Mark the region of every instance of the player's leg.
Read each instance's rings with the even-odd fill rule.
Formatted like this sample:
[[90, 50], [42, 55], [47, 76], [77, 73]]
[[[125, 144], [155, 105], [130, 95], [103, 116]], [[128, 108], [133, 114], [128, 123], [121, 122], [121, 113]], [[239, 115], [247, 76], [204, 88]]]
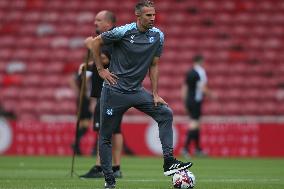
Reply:
[[97, 100], [94, 112], [93, 127], [93, 131], [97, 132], [97, 136], [94, 148], [95, 149], [97, 150], [92, 153], [96, 154], [96, 167], [98, 167], [99, 171], [102, 172], [101, 166], [100, 164], [99, 147], [99, 138], [100, 122], [100, 98], [97, 98]]
[[96, 155], [96, 162], [94, 166], [86, 173], [80, 176], [80, 178], [103, 178], [104, 176], [101, 166], [100, 162], [99, 149], [99, 145], [98, 141], [99, 135], [99, 131], [100, 125], [99, 127], [100, 119], [100, 100], [98, 97], [94, 112], [93, 121], [93, 129], [96, 133], [97, 131], [97, 138], [95, 143], [94, 144], [94, 149], [96, 149], [93, 153], [97, 154]]
[[193, 121], [191, 125], [191, 129], [193, 137], [193, 139], [195, 142], [196, 147], [195, 154], [195, 155], [200, 156], [207, 156], [206, 152], [203, 151], [200, 143], [201, 137], [200, 138], [201, 132], [201, 123], [200, 119], [202, 115], [202, 102], [198, 102], [197, 105], [197, 113], [195, 117], [195, 119], [193, 119]]
[[[113, 156], [113, 165], [112, 170], [113, 168], [114, 176], [117, 178], [122, 178], [122, 173], [120, 169], [121, 159], [122, 152], [123, 146], [123, 137], [121, 133], [120, 127], [119, 127], [114, 131], [113, 136], [112, 142], [113, 144], [113, 152], [112, 150]], [[121, 125], [121, 120], [120, 123]]]
[[77, 155], [82, 155], [81, 149], [80, 146], [81, 140], [85, 134], [86, 134], [88, 130], [88, 126], [90, 122], [89, 121], [88, 119], [82, 119], [84, 120], [80, 120], [78, 131], [76, 135], [77, 139], [73, 144], [73, 146], [72, 144], [73, 149]]
[[194, 141], [195, 145], [195, 149], [199, 149], [200, 148], [199, 143], [199, 134], [200, 120], [196, 118], [193, 118], [191, 122], [189, 132], [189, 137], [192, 138], [190, 139]]
[[87, 173], [80, 176], [80, 178], [85, 179], [101, 178], [105, 177], [104, 176], [100, 163], [99, 157], [99, 153], [97, 153], [96, 163]]
[[80, 146], [81, 140], [84, 137], [88, 130], [88, 128], [91, 122], [91, 118], [92, 116], [89, 108], [90, 102], [89, 98], [88, 97], [84, 97], [82, 103], [82, 107], [81, 111], [78, 131], [76, 134], [77, 141], [76, 139], [73, 145], [72, 144], [73, 149], [77, 155], [81, 155], [82, 154]]
[[[113, 146], [112, 150], [113, 158], [113, 164], [112, 168], [115, 178], [122, 178], [122, 173], [120, 169], [121, 155], [122, 154], [123, 138], [121, 133], [114, 133], [113, 135], [112, 142]], [[80, 178], [100, 178], [104, 177], [100, 161], [99, 148], [99, 144], [97, 147], [96, 162], [96, 164], [85, 174], [80, 176]]]
[[[98, 156], [99, 140], [100, 123], [100, 98], [97, 98], [97, 102], [94, 110], [93, 123], [93, 131], [97, 132], [97, 137], [94, 143], [93, 154], [93, 155]], [[97, 157], [97, 162], [96, 160], [97, 164], [96, 162], [97, 166], [99, 161], [100, 162], [98, 159], [99, 159], [99, 157]], [[99, 164], [100, 166], [100, 163]]]
[[93, 130], [95, 131], [99, 131], [100, 127], [100, 98], [97, 98], [97, 101], [94, 112], [93, 126]]
[[164, 159], [164, 174], [167, 176], [171, 175], [180, 170], [186, 169], [192, 166], [192, 162], [184, 163], [175, 159], [173, 155], [173, 133], [172, 128], [173, 114], [171, 109], [166, 105], [160, 104], [157, 106], [154, 105], [153, 100], [153, 96], [148, 92], [144, 90], [134, 95], [133, 96], [134, 99], [135, 97], [137, 102], [134, 107], [150, 116], [158, 123], [159, 131], [159, 136], [162, 146], [163, 155]]
[[195, 119], [192, 118], [192, 119], [188, 127], [187, 133], [186, 134], [186, 138], [183, 150], [182, 151], [183, 156], [186, 158], [190, 158], [190, 146], [192, 141], [194, 142], [197, 147], [198, 143], [197, 145], [198, 141], [197, 142], [198, 137], [198, 134], [199, 120]]
[[113, 136], [113, 157], [114, 155], [113, 164], [115, 166], [119, 166], [121, 162], [121, 156], [123, 145], [123, 138], [121, 133], [114, 133]]
[[99, 144], [97, 141], [97, 145], [96, 150], [97, 148], [96, 155], [96, 162], [94, 166], [86, 173], [80, 176], [80, 178], [90, 179], [93, 178], [103, 178], [104, 176], [100, 162], [99, 149]]
[[199, 103], [194, 100], [188, 99], [187, 103], [186, 101], [186, 106], [189, 114], [190, 120], [191, 118], [190, 123], [187, 130], [185, 144], [184, 142], [184, 147], [182, 151], [183, 156], [186, 158], [190, 158], [190, 151], [189, 147], [190, 147], [192, 141], [194, 141], [196, 145], [197, 131], [196, 133], [196, 131], [199, 126], [200, 108], [200, 103]]
[[[114, 175], [117, 179], [122, 177], [122, 173], [120, 170], [120, 166], [121, 156], [123, 144], [123, 140], [121, 132], [120, 127], [116, 128], [113, 134], [112, 143], [113, 149], [112, 147], [113, 159], [113, 165], [112, 170], [113, 168]], [[100, 161], [99, 148], [99, 146], [97, 142], [96, 153], [96, 164], [85, 174], [80, 176], [80, 178], [100, 178], [104, 176], [103, 173]], [[94, 117], [94, 121], [93, 130], [98, 132], [98, 134], [99, 135], [100, 123], [99, 125], [100, 119], [100, 114], [99, 116], [100, 108], [99, 98], [98, 100], [95, 108]], [[96, 138], [98, 139], [100, 137], [99, 136]]]
[[[191, 109], [190, 114], [191, 120], [187, 134], [187, 137], [186, 142], [189, 141], [193, 141], [195, 144], [195, 155], [199, 155], [202, 156], [206, 154], [202, 151], [200, 143], [200, 126], [201, 108], [201, 102], [195, 102], [190, 105]], [[189, 149], [188, 148], [189, 144], [187, 144], [187, 146], [186, 151], [188, 152], [191, 150]]]
[[100, 125], [99, 148], [100, 158], [101, 164], [105, 178], [106, 184], [110, 186], [115, 185], [115, 179], [112, 168], [112, 135], [115, 130], [120, 126], [120, 122], [124, 113], [129, 107], [128, 102], [127, 95], [113, 91], [109, 89], [104, 87], [102, 91], [100, 111], [100, 115], [101, 121]]

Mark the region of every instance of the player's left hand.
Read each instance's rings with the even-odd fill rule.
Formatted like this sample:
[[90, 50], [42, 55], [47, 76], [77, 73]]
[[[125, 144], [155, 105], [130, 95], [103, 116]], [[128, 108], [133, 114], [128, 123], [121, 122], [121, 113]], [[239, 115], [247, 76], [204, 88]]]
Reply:
[[164, 99], [157, 95], [154, 95], [154, 98], [153, 98], [155, 106], [157, 106], [159, 103], [167, 105], [169, 104], [165, 101], [164, 100]]

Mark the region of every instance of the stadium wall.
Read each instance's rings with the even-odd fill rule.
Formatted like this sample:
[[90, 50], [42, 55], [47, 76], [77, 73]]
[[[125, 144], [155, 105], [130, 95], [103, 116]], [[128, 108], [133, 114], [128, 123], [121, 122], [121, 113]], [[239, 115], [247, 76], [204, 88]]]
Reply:
[[[210, 156], [217, 157], [284, 157], [284, 142], [283, 138], [284, 134], [284, 122], [263, 122], [243, 121], [231, 119], [227, 120], [204, 121], [202, 133], [202, 146], [207, 151]], [[19, 121], [8, 121], [4, 119], [0, 119], [0, 154], [5, 155], [53, 155], [64, 156], [72, 154], [71, 143], [73, 142], [75, 130], [75, 122], [50, 122], [28, 121], [21, 122]], [[161, 155], [161, 150], [156, 123], [148, 119], [137, 119], [133, 118], [124, 120], [122, 126], [124, 141], [125, 153], [142, 156], [157, 156]], [[175, 154], [178, 155], [182, 147], [185, 136], [187, 121], [180, 119], [176, 119], [173, 127], [174, 133], [174, 144]], [[90, 128], [88, 134], [82, 141], [82, 148], [84, 155], [90, 155], [97, 136]]]

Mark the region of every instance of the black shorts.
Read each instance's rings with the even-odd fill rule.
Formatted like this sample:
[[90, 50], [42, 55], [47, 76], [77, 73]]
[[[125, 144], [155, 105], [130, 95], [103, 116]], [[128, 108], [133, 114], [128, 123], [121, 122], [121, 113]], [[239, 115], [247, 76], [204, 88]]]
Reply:
[[197, 120], [201, 117], [202, 113], [202, 102], [192, 101], [194, 100], [188, 100], [186, 104], [186, 107], [190, 117], [193, 119]]
[[[90, 101], [88, 97], [83, 97], [82, 103], [82, 107], [80, 116], [80, 120], [86, 119], [90, 119], [92, 118], [92, 114], [90, 110]], [[79, 108], [79, 104], [78, 102], [78, 106]]]
[[[93, 129], [94, 131], [98, 131], [99, 133], [100, 127], [100, 123], [96, 121], [95, 120], [94, 118], [94, 122], [93, 125], [94, 123]], [[121, 133], [121, 127], [117, 127], [113, 132], [113, 134], [117, 134]]]

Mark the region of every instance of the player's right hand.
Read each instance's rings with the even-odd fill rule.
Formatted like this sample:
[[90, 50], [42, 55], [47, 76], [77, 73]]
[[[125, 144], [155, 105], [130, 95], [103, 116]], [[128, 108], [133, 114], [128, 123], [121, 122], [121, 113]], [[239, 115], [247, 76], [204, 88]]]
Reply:
[[110, 73], [108, 69], [103, 69], [98, 72], [101, 78], [103, 78], [107, 83], [111, 85], [115, 85], [117, 82], [118, 78], [115, 74], [111, 73]]

